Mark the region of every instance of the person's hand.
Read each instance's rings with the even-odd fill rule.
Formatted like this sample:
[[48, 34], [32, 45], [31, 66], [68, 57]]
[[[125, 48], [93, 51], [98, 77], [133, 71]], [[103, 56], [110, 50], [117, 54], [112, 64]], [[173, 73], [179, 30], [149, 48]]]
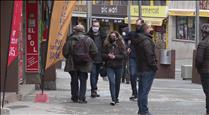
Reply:
[[132, 53], [131, 52], [131, 49], [129, 47], [127, 50], [128, 54]]
[[110, 59], [115, 59], [115, 55], [111, 53], [109, 53], [108, 56]]

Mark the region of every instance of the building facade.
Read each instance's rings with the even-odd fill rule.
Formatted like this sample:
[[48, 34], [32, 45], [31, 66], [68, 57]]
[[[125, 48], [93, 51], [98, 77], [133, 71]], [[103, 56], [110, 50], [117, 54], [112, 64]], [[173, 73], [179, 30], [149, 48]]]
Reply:
[[[169, 11], [168, 13], [169, 15], [168, 21], [169, 20], [168, 26], [169, 24], [168, 33], [168, 48], [177, 50], [176, 51], [176, 58], [179, 59], [192, 59], [193, 54], [193, 50], [195, 49], [196, 42], [195, 44], [195, 17], [196, 1], [171, 1], [169, 5]], [[199, 14], [200, 18], [199, 19], [200, 21], [199, 26], [200, 28], [203, 23], [209, 23], [209, 1], [207, 0], [200, 0], [200, 9]], [[198, 37], [200, 41], [201, 33], [200, 31], [200, 36]]]

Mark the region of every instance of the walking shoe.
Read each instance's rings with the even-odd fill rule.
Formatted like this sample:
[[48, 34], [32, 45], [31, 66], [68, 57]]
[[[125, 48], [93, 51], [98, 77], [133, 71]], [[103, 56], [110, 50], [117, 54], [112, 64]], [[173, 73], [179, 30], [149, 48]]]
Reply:
[[113, 106], [116, 104], [115, 101], [113, 101], [109, 104]]
[[100, 97], [99, 93], [98, 95], [96, 91], [92, 91], [91, 94], [92, 99], [93, 98], [98, 97]]
[[132, 95], [129, 99], [133, 101], [134, 101], [138, 98], [136, 96]]
[[78, 98], [75, 98], [73, 97], [71, 98], [72, 102], [77, 103], [78, 102]]
[[78, 103], [85, 104], [88, 102], [84, 99], [81, 100], [78, 100]]

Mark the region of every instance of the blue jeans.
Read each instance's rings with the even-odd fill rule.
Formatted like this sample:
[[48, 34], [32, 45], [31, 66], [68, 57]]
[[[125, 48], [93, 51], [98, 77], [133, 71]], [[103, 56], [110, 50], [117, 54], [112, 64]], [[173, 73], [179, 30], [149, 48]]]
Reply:
[[209, 73], [202, 73], [200, 74], [201, 78], [201, 81], [204, 93], [205, 93], [206, 99], [206, 104], [207, 114], [209, 114]]
[[109, 81], [110, 86], [110, 90], [112, 101], [117, 101], [118, 99], [120, 88], [120, 84], [122, 72], [122, 67], [118, 68], [109, 68], [108, 66], [107, 70], [107, 74]]
[[130, 58], [129, 61], [130, 77], [132, 91], [132, 95], [137, 97], [137, 86], [136, 88], [137, 84], [136, 86], [137, 78], [137, 63], [135, 58]]
[[148, 107], [148, 95], [150, 90], [155, 76], [155, 72], [154, 71], [150, 71], [148, 72], [139, 72], [138, 88], [138, 106], [139, 110], [138, 113], [143, 114], [147, 113], [149, 112]]
[[95, 91], [99, 88], [97, 88], [98, 78], [100, 70], [101, 64], [95, 64], [94, 62], [90, 76], [90, 77], [91, 91]]
[[[75, 71], [71, 71], [73, 72], [69, 72], [71, 76], [71, 94], [73, 99], [77, 100], [78, 99], [82, 99], [80, 100], [84, 99], [85, 101], [86, 95], [85, 97], [86, 93], [86, 89], [88, 74], [85, 72]], [[79, 82], [80, 80], [80, 84]]]

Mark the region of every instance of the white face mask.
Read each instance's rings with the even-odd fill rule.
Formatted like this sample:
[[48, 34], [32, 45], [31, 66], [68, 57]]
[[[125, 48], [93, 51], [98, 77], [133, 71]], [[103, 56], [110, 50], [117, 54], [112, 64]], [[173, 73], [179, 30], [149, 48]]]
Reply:
[[126, 33], [124, 32], [121, 33], [123, 34], [121, 35], [126, 36]]
[[94, 32], [98, 32], [99, 31], [99, 27], [92, 27], [92, 31]]

